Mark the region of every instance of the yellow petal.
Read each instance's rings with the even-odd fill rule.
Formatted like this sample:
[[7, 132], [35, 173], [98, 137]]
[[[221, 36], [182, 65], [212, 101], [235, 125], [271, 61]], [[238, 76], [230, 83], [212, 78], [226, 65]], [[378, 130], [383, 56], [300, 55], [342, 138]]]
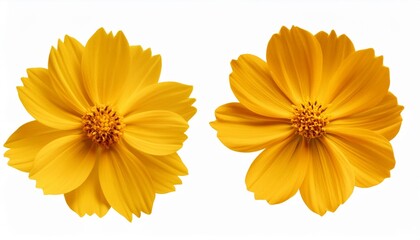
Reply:
[[295, 195], [301, 185], [306, 173], [308, 164], [308, 147], [305, 141], [304, 141], [299, 137], [288, 141], [284, 141], [280, 144], [268, 148], [261, 153], [252, 164], [246, 176], [246, 183], [248, 190], [254, 192], [255, 198], [267, 200], [271, 204], [275, 204], [283, 202]]
[[96, 163], [96, 165], [89, 176], [83, 184], [74, 190], [70, 192], [65, 194], [65, 199], [69, 207], [74, 211], [81, 217], [86, 214], [90, 215], [95, 214], [102, 218], [108, 211], [110, 206], [105, 198], [101, 187], [99, 181], [98, 168]]
[[142, 152], [154, 155], [168, 155], [174, 153], [180, 149], [187, 137], [184, 133], [188, 128], [187, 122], [179, 115], [174, 112], [154, 110], [130, 115], [125, 118], [124, 121], [126, 125], [123, 137], [128, 144]]
[[80, 186], [87, 178], [91, 172], [96, 160], [96, 146], [83, 136], [81, 135], [70, 135], [55, 140], [43, 147], [36, 156], [33, 166], [30, 172], [30, 178], [36, 180], [36, 185], [38, 188], [42, 188], [45, 194], [61, 194], [69, 192]]
[[231, 62], [232, 70], [230, 77], [230, 82], [232, 90], [239, 102], [252, 111], [261, 115], [275, 117], [286, 118], [292, 111], [292, 103], [285, 96], [277, 86], [272, 77], [267, 65], [264, 61], [257, 57], [249, 54], [245, 54], [240, 56], [238, 60], [234, 60]]
[[336, 149], [330, 148], [322, 142], [315, 140], [311, 140], [310, 143], [310, 162], [305, 179], [302, 184], [300, 191], [302, 197], [307, 206], [314, 212], [320, 215], [324, 215], [328, 211], [334, 212], [338, 207], [348, 199], [354, 189], [355, 179], [353, 168], [351, 164], [347, 160], [342, 152], [336, 151]]
[[[334, 30], [329, 35], [325, 32], [320, 32], [315, 35], [321, 47], [323, 57], [322, 80], [322, 86], [327, 86], [332, 77], [344, 60], [346, 58], [355, 51], [353, 44], [349, 38], [345, 35], [340, 35], [338, 38]], [[319, 96], [317, 101], [323, 102], [324, 96]], [[320, 95], [324, 94], [328, 94], [328, 91], [320, 91]]]
[[279, 119], [261, 116], [254, 113], [247, 109], [241, 103], [231, 103], [220, 106], [215, 113], [216, 121], [211, 123], [211, 126], [218, 131], [217, 135], [221, 142], [232, 150], [246, 152], [256, 151], [282, 141], [294, 134], [294, 131], [290, 124], [290, 122], [283, 119]]
[[102, 151], [101, 154], [98, 168], [100, 184], [102, 188], [105, 197], [109, 204], [119, 213], [130, 221], [132, 220], [132, 214], [135, 214], [138, 218], [142, 212], [149, 214], [151, 213], [155, 194], [153, 187], [151, 178], [144, 164], [131, 153], [121, 145], [114, 146], [106, 151]]
[[156, 55], [152, 56], [150, 49], [143, 50], [141, 46], [131, 46], [130, 48], [131, 62], [127, 80], [124, 84], [123, 95], [126, 99], [120, 104], [124, 104], [126, 100], [130, 98], [135, 97], [141, 90], [150, 85], [158, 82], [161, 71], [161, 59], [160, 55]]
[[321, 84], [322, 66], [323, 64], [321, 47], [315, 37], [310, 33], [297, 27], [293, 27], [289, 30], [283, 26], [280, 33], [273, 35], [268, 44], [267, 51], [267, 63], [274, 79], [279, 87], [296, 106], [309, 100], [316, 100]]
[[86, 45], [82, 59], [82, 73], [84, 80], [86, 89], [95, 105], [108, 105], [115, 106], [118, 100], [124, 94], [123, 90], [127, 81], [131, 62], [130, 48], [126, 39], [122, 32], [118, 32], [114, 38], [112, 33], [107, 35], [103, 28], [101, 28], [89, 39]]
[[159, 156], [142, 153], [128, 145], [126, 147], [143, 163], [151, 177], [153, 186], [156, 192], [161, 194], [170, 192], [175, 191], [175, 185], [182, 183], [181, 179], [177, 176], [183, 176], [188, 174], [188, 170], [180, 158], [177, 153], [169, 154], [171, 155]]
[[193, 87], [175, 82], [161, 82], [163, 83], [152, 84], [139, 91], [134, 97], [121, 104], [118, 111], [123, 115], [137, 114], [138, 113], [153, 110], [167, 110], [179, 114], [187, 121], [196, 113], [196, 109], [192, 105], [195, 101], [195, 99], [189, 97], [192, 91]]
[[5, 153], [5, 157], [10, 159], [8, 163], [11, 166], [15, 168], [25, 172], [29, 172], [32, 168], [35, 157], [40, 150], [46, 145], [52, 141], [61, 137], [66, 136], [70, 134], [74, 134], [75, 132], [57, 130], [43, 125], [36, 121], [32, 121], [27, 123], [23, 125], [14, 132], [9, 138], [4, 145], [7, 148], [11, 148]]
[[398, 105], [396, 97], [392, 93], [388, 92], [384, 99], [376, 106], [372, 108], [366, 110], [362, 112], [339, 119], [333, 121], [328, 125], [333, 126], [337, 126], [367, 129], [374, 131], [379, 134], [385, 136], [389, 140], [393, 139], [399, 131], [401, 125], [402, 119], [400, 114], [403, 109], [403, 106]]
[[48, 67], [51, 79], [51, 84], [59, 96], [65, 101], [67, 106], [80, 114], [84, 114], [87, 108], [92, 105], [85, 88], [81, 70], [81, 63], [84, 47], [74, 38], [66, 36], [63, 42], [59, 40], [57, 50], [53, 47], [50, 53]]
[[19, 98], [26, 109], [33, 117], [41, 123], [47, 126], [58, 129], [65, 130], [81, 128], [80, 115], [72, 109], [67, 106], [66, 105], [61, 96], [57, 95], [51, 87], [51, 83], [48, 70], [44, 69], [28, 69], [28, 78], [22, 78], [23, 87], [18, 87]]
[[335, 74], [329, 84], [324, 90], [328, 92], [324, 104], [329, 104], [327, 111], [332, 114], [330, 120], [350, 116], [361, 112], [367, 109], [372, 108], [379, 104], [388, 92], [389, 84], [389, 69], [383, 66], [382, 57], [375, 57], [373, 49], [359, 50], [347, 57]]
[[361, 187], [370, 187], [378, 184], [386, 178], [390, 177], [390, 170], [394, 168], [395, 162], [392, 147], [388, 140], [384, 137], [370, 130], [350, 128], [340, 127], [332, 127], [327, 129], [326, 143], [332, 148], [343, 153], [347, 160], [354, 168], [356, 180], [356, 186]]

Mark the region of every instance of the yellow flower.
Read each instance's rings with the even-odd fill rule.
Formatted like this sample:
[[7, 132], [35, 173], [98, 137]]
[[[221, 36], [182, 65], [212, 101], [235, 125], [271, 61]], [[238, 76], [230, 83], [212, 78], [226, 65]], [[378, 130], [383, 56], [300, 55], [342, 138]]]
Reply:
[[36, 186], [43, 189], [45, 194], [64, 194], [66, 201], [70, 208], [81, 216], [96, 214], [100, 217], [104, 216], [111, 207], [130, 221], [134, 213], [138, 218], [142, 212], [150, 215], [156, 193], [167, 193], [175, 190], [174, 185], [182, 183], [178, 176], [187, 175], [187, 170], [177, 153], [187, 137], [184, 133], [188, 127], [188, 121], [197, 111], [192, 105], [195, 100], [189, 97], [193, 87], [174, 82], [166, 82], [158, 83], [161, 69], [161, 59], [159, 55], [152, 56], [150, 49], [144, 50], [139, 46], [130, 46], [122, 32], [108, 34], [101, 28], [90, 38], [85, 47], [75, 39], [66, 35], [64, 42], [59, 40], [57, 49], [52, 48], [49, 56], [48, 69], [40, 68], [27, 69], [28, 77], [22, 79], [24, 87], [18, 87], [18, 93], [22, 103], [35, 120], [25, 124], [13, 133], [4, 146], [10, 148], [4, 155], [9, 158], [9, 165], [24, 172], [29, 172], [30, 178], [36, 180]]
[[218, 137], [224, 145], [235, 151], [250, 152], [264, 149], [251, 165], [246, 177], [247, 188], [254, 193], [256, 199], [265, 199], [271, 204], [283, 203], [299, 191], [306, 205], [314, 212], [322, 215], [329, 211], [334, 211], [349, 198], [355, 186], [360, 187], [370, 187], [378, 184], [388, 177], [395, 164], [392, 147], [389, 141], [398, 133], [402, 120], [400, 114], [404, 107], [398, 105], [396, 97], [388, 91], [389, 85], [389, 69], [383, 66], [383, 57], [375, 57], [373, 49], [355, 51], [352, 42], [344, 35], [337, 37], [333, 30], [329, 35], [323, 31], [315, 35], [296, 27], [289, 29], [283, 27], [279, 34], [274, 34], [268, 44], [266, 61], [248, 53], [231, 62], [232, 70], [230, 77], [231, 88], [240, 103], [229, 103], [221, 106], [215, 111], [216, 121], [211, 123], [212, 127], [218, 131]]

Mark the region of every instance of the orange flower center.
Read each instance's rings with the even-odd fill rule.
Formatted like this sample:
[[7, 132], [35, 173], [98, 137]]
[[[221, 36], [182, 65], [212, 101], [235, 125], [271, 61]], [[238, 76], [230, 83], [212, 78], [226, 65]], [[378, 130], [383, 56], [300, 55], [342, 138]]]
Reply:
[[111, 107], [106, 106], [104, 107], [92, 107], [89, 112], [82, 116], [82, 122], [83, 126], [82, 128], [88, 138], [89, 138], [95, 143], [105, 148], [108, 148], [115, 143], [118, 142], [122, 135], [125, 125], [122, 121], [122, 119]]
[[323, 108], [322, 105], [318, 105], [317, 100], [313, 103], [309, 101], [307, 104], [303, 104], [299, 107], [293, 105], [294, 111], [294, 115], [291, 119], [291, 124], [296, 130], [296, 134], [302, 135], [305, 139], [309, 140], [320, 137], [326, 134], [325, 127], [328, 123], [328, 118], [323, 114], [327, 108]]

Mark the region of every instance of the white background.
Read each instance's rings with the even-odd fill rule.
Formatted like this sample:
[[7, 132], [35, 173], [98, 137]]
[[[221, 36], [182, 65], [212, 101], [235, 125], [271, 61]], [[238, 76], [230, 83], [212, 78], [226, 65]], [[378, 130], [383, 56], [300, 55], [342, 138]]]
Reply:
[[[272, 239], [420, 239], [420, 159], [419, 155], [420, 113], [419, 83], [420, 79], [420, 3], [412, 1], [237, 1], [216, 1], [199, 3], [194, 1], [164, 1], [158, 2], [120, 1], [0, 1], [0, 143], [4, 143], [10, 134], [21, 125], [32, 119], [20, 103], [15, 87], [21, 84], [20, 78], [26, 75], [26, 69], [32, 67], [46, 67], [50, 48], [67, 34], [76, 38], [84, 44], [99, 27], [115, 32], [122, 29], [131, 45], [139, 44], [162, 56], [163, 62], [161, 81], [176, 81], [194, 85], [193, 97], [197, 98], [198, 114], [190, 121], [189, 137], [180, 153], [190, 172], [173, 193], [157, 196], [152, 213], [130, 223], [112, 209], [101, 219], [95, 216], [81, 218], [68, 208], [62, 196], [45, 196], [25, 174], [8, 166], [6, 157], [0, 160], [0, 239], [114, 239], [122, 236], [134, 239], [254, 239], [261, 236]], [[257, 153], [240, 153], [231, 151], [222, 145], [207, 122], [214, 120], [214, 109], [222, 104], [236, 100], [229, 87], [230, 61], [245, 53], [251, 53], [264, 58], [268, 39], [283, 26], [297, 25], [314, 33], [335, 29], [337, 33], [349, 36], [357, 49], [373, 47], [378, 55], [384, 55], [384, 64], [391, 69], [391, 90], [405, 107], [401, 131], [392, 142], [397, 163], [391, 177], [378, 186], [367, 189], [356, 188], [349, 200], [336, 211], [320, 217], [308, 209], [298, 194], [283, 204], [271, 206], [264, 201], [255, 201], [252, 193], [246, 190], [244, 181], [247, 170]], [[6, 150], [0, 146], [1, 154]]]

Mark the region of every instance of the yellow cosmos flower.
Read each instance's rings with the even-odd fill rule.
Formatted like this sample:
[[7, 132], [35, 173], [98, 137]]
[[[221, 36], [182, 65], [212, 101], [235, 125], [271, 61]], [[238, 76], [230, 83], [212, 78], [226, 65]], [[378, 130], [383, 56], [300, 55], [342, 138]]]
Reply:
[[220, 141], [232, 150], [248, 152], [264, 149], [251, 165], [246, 177], [247, 188], [254, 193], [256, 199], [265, 199], [271, 204], [283, 203], [299, 191], [306, 205], [314, 212], [322, 215], [329, 211], [334, 211], [349, 198], [355, 186], [360, 187], [370, 187], [378, 184], [388, 177], [395, 163], [390, 141], [398, 133], [402, 120], [400, 114], [404, 107], [398, 105], [396, 97], [388, 91], [390, 82], [388, 68], [383, 67], [383, 57], [375, 57], [373, 49], [355, 51], [352, 42], [344, 35], [337, 37], [334, 31], [329, 34], [322, 32], [315, 35], [296, 27], [289, 29], [283, 27], [279, 34], [274, 34], [268, 44], [267, 51], [267, 62], [251, 54], [241, 55], [238, 60], [232, 61], [232, 72], [230, 76], [231, 88], [240, 103], [230, 103], [220, 106], [216, 111], [216, 121], [211, 123], [212, 127], [217, 130]]
[[177, 153], [186, 139], [187, 122], [197, 111], [192, 105], [195, 100], [189, 97], [193, 87], [174, 82], [166, 82], [158, 83], [161, 69], [161, 59], [159, 55], [152, 56], [150, 49], [144, 50], [139, 46], [130, 46], [122, 32], [108, 34], [100, 28], [88, 41], [85, 47], [75, 39], [66, 35], [64, 42], [59, 40], [57, 49], [52, 48], [49, 56], [48, 69], [34, 68], [27, 70], [28, 78], [22, 78], [23, 87], [18, 87], [18, 93], [22, 103], [35, 120], [20, 127], [6, 142], [5, 147], [10, 148], [4, 155], [10, 159], [9, 165], [24, 172], [29, 172], [30, 178], [36, 180], [36, 186], [43, 189], [45, 194], [64, 194], [68, 206], [81, 216], [96, 214], [102, 218], [111, 207], [130, 221], [133, 213], [139, 218], [142, 211], [150, 215], [156, 193], [167, 193], [175, 190], [174, 185], [182, 183], [178, 176], [187, 175], [187, 170]]

